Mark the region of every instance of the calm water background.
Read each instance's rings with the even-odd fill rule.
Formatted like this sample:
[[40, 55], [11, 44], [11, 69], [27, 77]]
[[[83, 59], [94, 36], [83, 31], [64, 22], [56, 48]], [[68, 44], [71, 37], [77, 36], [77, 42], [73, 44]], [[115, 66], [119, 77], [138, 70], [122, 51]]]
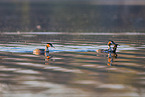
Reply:
[[[46, 2], [45, 0], [42, 2], [34, 2], [33, 0], [30, 2], [18, 2], [15, 0], [11, 2], [2, 1], [0, 3], [0, 43], [0, 96], [3, 97], [144, 97], [145, 93], [145, 44], [145, 22], [144, 3], [141, 5], [136, 5], [128, 4], [130, 5], [116, 4], [98, 4], [95, 2], [75, 2], [67, 3], [69, 2]], [[120, 45], [117, 50], [117, 56], [106, 53], [96, 53], [96, 49], [107, 49], [107, 43], [109, 40], [113, 40]], [[36, 55], [31, 52], [37, 48], [45, 48], [46, 42], [51, 42], [56, 47], [50, 49], [50, 53], [47, 55], [48, 59], [43, 55]]]
[[[145, 1], [141, 0], [136, 0], [139, 2], [131, 2], [131, 4], [124, 1], [134, 1], [132, 0], [108, 0], [108, 1], [107, 5], [105, 2], [98, 0], [83, 0], [79, 2], [79, 0], [75, 1], [71, 0], [63, 2], [57, 0], [51, 1], [51, 0], [40, 2], [38, 2], [42, 0], [37, 0], [37, 2], [34, 2], [34, 0], [14, 0], [10, 2], [5, 2], [8, 0], [1, 0], [0, 3], [0, 31], [8, 32], [23, 31], [29, 31], [27, 32], [34, 31], [32, 32], [39, 31], [48, 32], [52, 31], [59, 32], [99, 32], [122, 32], [127, 31], [132, 32], [137, 31], [144, 32], [145, 30], [145, 12], [144, 14], [145, 6]], [[122, 1], [122, 3], [120, 2], [121, 3], [114, 2], [116, 1]], [[22, 2], [17, 2], [17, 1], [21, 1]], [[108, 2], [111, 1], [113, 2]]]

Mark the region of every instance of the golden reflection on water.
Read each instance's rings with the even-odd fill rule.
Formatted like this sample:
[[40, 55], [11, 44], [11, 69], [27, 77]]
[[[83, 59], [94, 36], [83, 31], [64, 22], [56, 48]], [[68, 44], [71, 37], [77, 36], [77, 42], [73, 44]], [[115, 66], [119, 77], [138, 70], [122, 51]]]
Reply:
[[[136, 57], [136, 51], [134, 51], [134, 53], [127, 52], [129, 53], [122, 52], [124, 53], [119, 52], [118, 54], [103, 54], [98, 56], [96, 52], [58, 52], [46, 53], [43, 55], [38, 55], [34, 56], [31, 54], [25, 54], [5, 53], [1, 53], [2, 58], [1, 63], [1, 68], [0, 73], [1, 79], [0, 79], [3, 85], [2, 89], [4, 89], [5, 92], [9, 92], [13, 93], [14, 90], [17, 93], [29, 93], [32, 95], [31, 93], [36, 93], [40, 94], [42, 93], [47, 94], [44, 96], [48, 95], [47, 92], [52, 94], [53, 96], [55, 90], [58, 94], [66, 96], [66, 92], [70, 90], [72, 90], [74, 94], [71, 94], [69, 91], [68, 95], [72, 95], [70, 97], [74, 95], [75, 94], [79, 97], [79, 95], [90, 95], [87, 97], [94, 95], [99, 95], [106, 96], [108, 95], [103, 93], [108, 91], [109, 95], [121, 95], [117, 97], [120, 97], [126, 95], [130, 96], [137, 95], [138, 97], [138, 87], [139, 89], [143, 89], [145, 88], [140, 85], [144, 85], [143, 81], [143, 77], [138, 77], [140, 78], [136, 81], [136, 77], [138, 73], [143, 73], [145, 69], [139, 66], [143, 66], [140, 60], [134, 58], [133, 56], [129, 55], [127, 54], [132, 54]], [[5, 90], [6, 89], [10, 89], [9, 87], [14, 87], [16, 88], [11, 88], [11, 90]], [[78, 94], [77, 89], [81, 90]], [[131, 64], [129, 65], [123, 65], [125, 64]], [[140, 75], [144, 77], [144, 74]], [[72, 88], [67, 89], [69, 88], [68, 87], [74, 87]], [[61, 88], [61, 91], [57, 90]], [[137, 63], [131, 63], [133, 62], [131, 61], [135, 62]], [[138, 84], [139, 85], [134, 85], [134, 84]], [[65, 90], [65, 94], [64, 92], [63, 90]], [[135, 59], [130, 59], [133, 58]], [[54, 90], [52, 89], [55, 88]], [[86, 91], [88, 92], [83, 92]]]
[[[83, 40], [84, 35], [81, 39], [72, 39], [72, 41], [66, 41], [62, 40], [62, 44], [57, 38], [54, 43], [56, 47], [53, 52], [41, 54], [33, 54], [29, 52], [21, 53], [4, 52], [0, 51], [0, 85], [1, 93], [2, 97], [23, 97], [27, 96], [44, 97], [61, 97], [59, 96], [66, 97], [94, 97], [94, 95], [100, 97], [113, 97], [111, 96], [120, 97], [124, 96], [129, 97], [137, 96], [135, 97], [143, 97], [145, 89], [145, 73], [144, 62], [145, 64], [144, 58], [145, 54], [144, 53], [144, 42], [140, 42], [136, 43], [133, 42], [129, 44], [126, 40], [117, 41], [119, 36], [113, 37], [113, 38], [121, 45], [117, 51], [117, 53], [103, 53], [99, 54], [95, 52], [91, 51], [86, 51], [87, 47], [92, 48], [106, 48], [106, 43], [104, 42], [92, 42], [92, 39], [97, 39], [101, 36], [90, 36], [91, 39], [87, 38]], [[42, 44], [38, 43], [28, 43], [21, 46], [26, 48], [31, 46], [35, 47], [34, 44], [39, 47], [45, 46]], [[55, 52], [55, 50], [63, 49], [64, 47], [67, 51], [59, 51]], [[9, 42], [7, 45], [2, 44], [2, 49], [5, 47], [9, 47]], [[17, 46], [13, 44], [19, 45], [19, 43], [12, 43], [10, 46]], [[78, 48], [74, 50], [68, 50], [68, 47], [70, 49]], [[50, 38], [52, 40], [51, 36], [46, 36]], [[45, 44], [45, 41], [41, 42]], [[107, 37], [111, 37], [113, 36], [107, 36]], [[81, 49], [80, 52], [78, 49]]]

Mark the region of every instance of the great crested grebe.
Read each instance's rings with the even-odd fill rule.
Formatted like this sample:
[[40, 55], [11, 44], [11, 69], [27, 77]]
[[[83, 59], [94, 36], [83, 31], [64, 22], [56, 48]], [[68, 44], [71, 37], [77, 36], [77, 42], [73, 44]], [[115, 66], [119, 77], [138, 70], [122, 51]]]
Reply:
[[117, 58], [117, 52], [116, 54], [117, 46], [120, 44], [115, 44], [111, 53], [110, 51], [108, 54], [108, 61], [107, 65], [110, 66], [112, 66], [113, 60]]
[[37, 49], [33, 50], [33, 54], [40, 55], [40, 54], [44, 54], [45, 52], [49, 52], [49, 47], [54, 47], [51, 43], [47, 43], [46, 47], [44, 48], [46, 49]]
[[[102, 53], [105, 52], [103, 53], [114, 52], [115, 51], [116, 52], [117, 47], [118, 43], [117, 45], [114, 41], [109, 41], [108, 44], [108, 49], [99, 49], [95, 51], [98, 53]], [[112, 51], [111, 45], [113, 44], [114, 46]], [[115, 47], [115, 45], [116, 45], [116, 46]]]

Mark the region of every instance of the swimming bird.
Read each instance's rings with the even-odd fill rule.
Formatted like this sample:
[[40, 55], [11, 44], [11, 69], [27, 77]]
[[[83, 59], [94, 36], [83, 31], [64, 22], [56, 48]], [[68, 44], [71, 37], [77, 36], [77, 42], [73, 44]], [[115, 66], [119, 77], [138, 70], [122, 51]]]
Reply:
[[[116, 45], [116, 47], [113, 47], [113, 50], [112, 50], [111, 45], [113, 44], [115, 46], [116, 43], [114, 41], [111, 40], [111, 41], [108, 42], [108, 49], [98, 49], [98, 50], [96, 50], [97, 53], [108, 53], [108, 52], [113, 52], [116, 51], [117, 48], [117, 45]], [[113, 50], [115, 50], [113, 51]]]
[[45, 52], [49, 53], [49, 47], [55, 47], [51, 44], [53, 43], [47, 43], [47, 46], [46, 44], [45, 49], [38, 49], [38, 48], [34, 50], [33, 49], [33, 54], [40, 55], [40, 54], [44, 54]]
[[108, 53], [108, 61], [107, 65], [110, 66], [112, 66], [113, 60], [113, 59], [117, 58], [117, 52], [116, 54], [117, 46], [120, 44], [114, 44], [113, 50], [112, 51]]

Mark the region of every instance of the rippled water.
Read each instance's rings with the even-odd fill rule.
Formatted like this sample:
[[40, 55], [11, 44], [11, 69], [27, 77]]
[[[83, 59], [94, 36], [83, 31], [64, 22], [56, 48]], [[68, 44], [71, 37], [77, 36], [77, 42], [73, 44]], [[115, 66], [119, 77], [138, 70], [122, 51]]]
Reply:
[[[86, 33], [77, 33], [73, 34], [65, 33], [60, 33], [46, 32], [42, 34], [39, 32], [32, 32], [26, 33], [19, 32], [15, 33], [6, 33], [0, 34], [0, 83], [0, 92], [1, 97], [33, 97], [31, 96], [40, 97], [144, 97], [145, 93], [145, 66], [144, 68], [145, 60], [145, 37], [144, 33], [134, 33], [130, 34], [126, 33], [113, 34], [109, 33], [103, 34], [96, 33], [92, 34]], [[97, 53], [94, 51], [101, 48], [106, 49], [108, 40], [113, 40], [120, 45], [117, 50], [117, 58], [114, 54], [110, 55], [107, 53]], [[49, 56], [49, 59], [42, 55], [36, 55], [31, 52], [37, 48], [44, 48], [47, 42], [51, 42], [56, 48], [51, 48], [50, 53], [46, 55]]]

